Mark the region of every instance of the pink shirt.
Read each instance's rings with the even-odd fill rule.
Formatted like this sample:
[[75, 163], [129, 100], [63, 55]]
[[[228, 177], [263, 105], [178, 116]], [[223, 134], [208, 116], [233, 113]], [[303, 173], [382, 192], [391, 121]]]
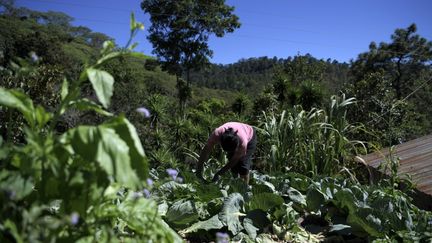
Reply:
[[221, 135], [225, 132], [225, 130], [229, 128], [233, 128], [234, 131], [237, 131], [237, 136], [239, 137], [240, 141], [240, 145], [238, 149], [236, 151], [236, 155], [239, 157], [246, 155], [247, 147], [248, 143], [252, 140], [253, 136], [253, 130], [252, 126], [243, 123], [235, 122], [228, 122], [215, 129], [209, 138], [207, 142], [207, 145], [211, 148], [216, 144], [220, 143], [220, 139]]

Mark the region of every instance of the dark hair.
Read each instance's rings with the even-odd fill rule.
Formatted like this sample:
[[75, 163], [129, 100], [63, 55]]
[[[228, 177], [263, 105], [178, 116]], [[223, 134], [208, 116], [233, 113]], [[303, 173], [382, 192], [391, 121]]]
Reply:
[[221, 145], [224, 151], [234, 151], [238, 146], [240, 142], [240, 140], [238, 136], [237, 135], [237, 131], [233, 131], [235, 130], [232, 128], [227, 128], [221, 136]]

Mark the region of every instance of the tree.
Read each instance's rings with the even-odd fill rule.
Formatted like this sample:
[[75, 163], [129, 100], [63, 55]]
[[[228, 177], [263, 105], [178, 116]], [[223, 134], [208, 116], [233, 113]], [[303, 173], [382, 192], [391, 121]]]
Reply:
[[[352, 112], [351, 116], [358, 121], [364, 123], [375, 132], [380, 133], [381, 141], [389, 144], [393, 144], [408, 140], [430, 132], [432, 126], [429, 121], [432, 117], [429, 107], [423, 101], [430, 99], [431, 93], [427, 91], [429, 87], [425, 85], [431, 71], [432, 51], [432, 43], [416, 33], [416, 25], [412, 24], [407, 29], [396, 29], [392, 35], [390, 43], [381, 43], [377, 45], [374, 41], [370, 44], [369, 51], [361, 54], [351, 65], [352, 80], [348, 92], [358, 100], [357, 108]], [[417, 87], [421, 87], [424, 91], [418, 92]]]
[[396, 93], [396, 99], [401, 99], [411, 92], [411, 88], [424, 70], [430, 68], [430, 62], [432, 59], [432, 42], [416, 34], [417, 28], [415, 24], [411, 24], [407, 29], [396, 29], [394, 33], [391, 37], [392, 43], [381, 43], [377, 46], [376, 42], [372, 42], [369, 47], [369, 52], [360, 54], [357, 60], [352, 63], [352, 72], [356, 82], [363, 80], [368, 74], [376, 72], [385, 71], [388, 79], [391, 81], [391, 87]]
[[239, 115], [241, 115], [245, 114], [247, 110], [248, 110], [252, 103], [250, 99], [246, 94], [240, 93], [236, 98], [233, 103], [231, 107], [234, 112]]
[[15, 8], [14, 5], [15, 0], [0, 0], [0, 13], [8, 15], [12, 13]]
[[178, 81], [185, 73], [186, 77], [186, 85], [190, 87], [190, 71], [193, 69], [199, 69], [208, 64], [209, 60], [213, 53], [209, 48], [208, 43], [209, 36], [213, 34], [219, 37], [223, 37], [226, 33], [231, 32], [240, 27], [237, 16], [232, 13], [235, 8], [225, 4], [225, 0], [206, 1], [202, 0], [143, 0], [141, 6], [145, 13], [149, 14], [152, 25], [149, 29], [149, 34], [148, 38], [154, 48], [153, 53], [157, 55], [162, 63], [162, 67], [167, 71], [176, 75]]
[[287, 62], [284, 68], [286, 74], [291, 82], [296, 85], [308, 80], [312, 80], [316, 82], [322, 82], [325, 69], [324, 61], [320, 61], [313, 57], [309, 53], [303, 56], [299, 55], [295, 56], [292, 60]]

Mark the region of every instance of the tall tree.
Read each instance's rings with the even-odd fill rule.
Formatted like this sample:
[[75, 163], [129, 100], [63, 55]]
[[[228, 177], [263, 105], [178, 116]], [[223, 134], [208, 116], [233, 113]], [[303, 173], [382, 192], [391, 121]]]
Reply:
[[[351, 65], [352, 82], [348, 92], [357, 98], [359, 104], [352, 115], [358, 121], [364, 122], [369, 127], [381, 134], [385, 143], [394, 144], [430, 132], [431, 128], [430, 118], [432, 118], [428, 108], [424, 106], [424, 102], [431, 94], [427, 92], [428, 86], [424, 86], [431, 70], [432, 52], [432, 42], [416, 34], [417, 26], [413, 24], [405, 29], [396, 29], [392, 35], [390, 43], [381, 43], [377, 45], [374, 41], [370, 44], [369, 51], [361, 54]], [[422, 87], [423, 92], [418, 92], [417, 87]], [[417, 94], [412, 95], [415, 90]]]
[[411, 24], [407, 29], [396, 29], [394, 33], [391, 37], [392, 43], [381, 43], [378, 45], [372, 41], [369, 47], [369, 52], [360, 54], [357, 60], [352, 63], [352, 72], [354, 76], [355, 82], [363, 80], [367, 76], [372, 73], [383, 71], [387, 74], [387, 78], [391, 81], [391, 87], [396, 93], [396, 98], [401, 99], [411, 92], [411, 88], [424, 70], [428, 69], [432, 60], [432, 42], [416, 34], [417, 28], [415, 24]]
[[190, 71], [193, 69], [199, 69], [208, 64], [209, 60], [213, 53], [209, 48], [208, 44], [209, 36], [213, 34], [219, 37], [223, 37], [226, 33], [231, 32], [240, 27], [237, 16], [233, 14], [234, 8], [225, 4], [225, 0], [203, 1], [205, 0], [143, 0], [141, 6], [145, 13], [149, 14], [152, 25], [150, 26], [148, 39], [152, 44], [154, 48], [153, 53], [157, 55], [163, 65], [163, 68], [171, 73], [176, 75], [178, 83], [181, 76], [186, 75], [186, 85], [190, 87]]

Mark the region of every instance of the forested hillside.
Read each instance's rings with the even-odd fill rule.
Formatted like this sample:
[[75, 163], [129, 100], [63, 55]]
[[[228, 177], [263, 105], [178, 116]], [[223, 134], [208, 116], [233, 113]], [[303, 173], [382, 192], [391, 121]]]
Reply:
[[[41, 12], [15, 6], [13, 0], [0, 0], [0, 242], [230, 242], [429, 242], [432, 238], [432, 212], [414, 205], [415, 186], [408, 176], [398, 174], [399, 159], [390, 155], [383, 164], [389, 175], [376, 180], [369, 169], [358, 163], [358, 156], [428, 134], [432, 132], [432, 42], [418, 35], [415, 24], [396, 29], [389, 42], [371, 43], [367, 52], [361, 53], [349, 63], [318, 59], [309, 54], [283, 58], [261, 57], [243, 59], [229, 65], [209, 64], [212, 51], [207, 43], [211, 34], [220, 37], [241, 27], [241, 21], [225, 1], [141, 0], [141, 10], [150, 16], [151, 26], [145, 26], [130, 15], [130, 40], [126, 46], [117, 46], [111, 37], [82, 26], [73, 26], [71, 16], [58, 12]], [[250, 170], [245, 174], [223, 173], [239, 162], [227, 157], [219, 146], [210, 152], [205, 144], [215, 128], [229, 121], [246, 123], [254, 128], [257, 143]], [[156, 56], [135, 51], [134, 36], [146, 27]], [[200, 172], [199, 162], [206, 150], [210, 155]], [[233, 150], [226, 149], [228, 154], [240, 151], [238, 140]]]
[[[244, 92], [249, 94], [261, 91], [267, 86], [271, 85], [278, 74], [282, 71], [290, 72], [289, 79], [295, 82], [300, 83], [308, 79], [320, 82], [325, 82], [324, 86], [334, 92], [336, 92], [341, 89], [344, 83], [348, 82], [349, 78], [348, 74], [349, 68], [348, 64], [330, 60], [319, 60], [308, 54], [303, 56], [297, 56], [284, 58], [268, 57], [263, 57], [243, 59], [235, 63], [226, 65], [218, 64], [211, 64], [199, 72], [195, 72], [191, 75], [192, 81], [198, 85], [217, 89], [236, 90], [240, 92]], [[313, 77], [307, 77], [303, 76], [309, 71], [303, 68], [316, 69], [317, 76]]]

